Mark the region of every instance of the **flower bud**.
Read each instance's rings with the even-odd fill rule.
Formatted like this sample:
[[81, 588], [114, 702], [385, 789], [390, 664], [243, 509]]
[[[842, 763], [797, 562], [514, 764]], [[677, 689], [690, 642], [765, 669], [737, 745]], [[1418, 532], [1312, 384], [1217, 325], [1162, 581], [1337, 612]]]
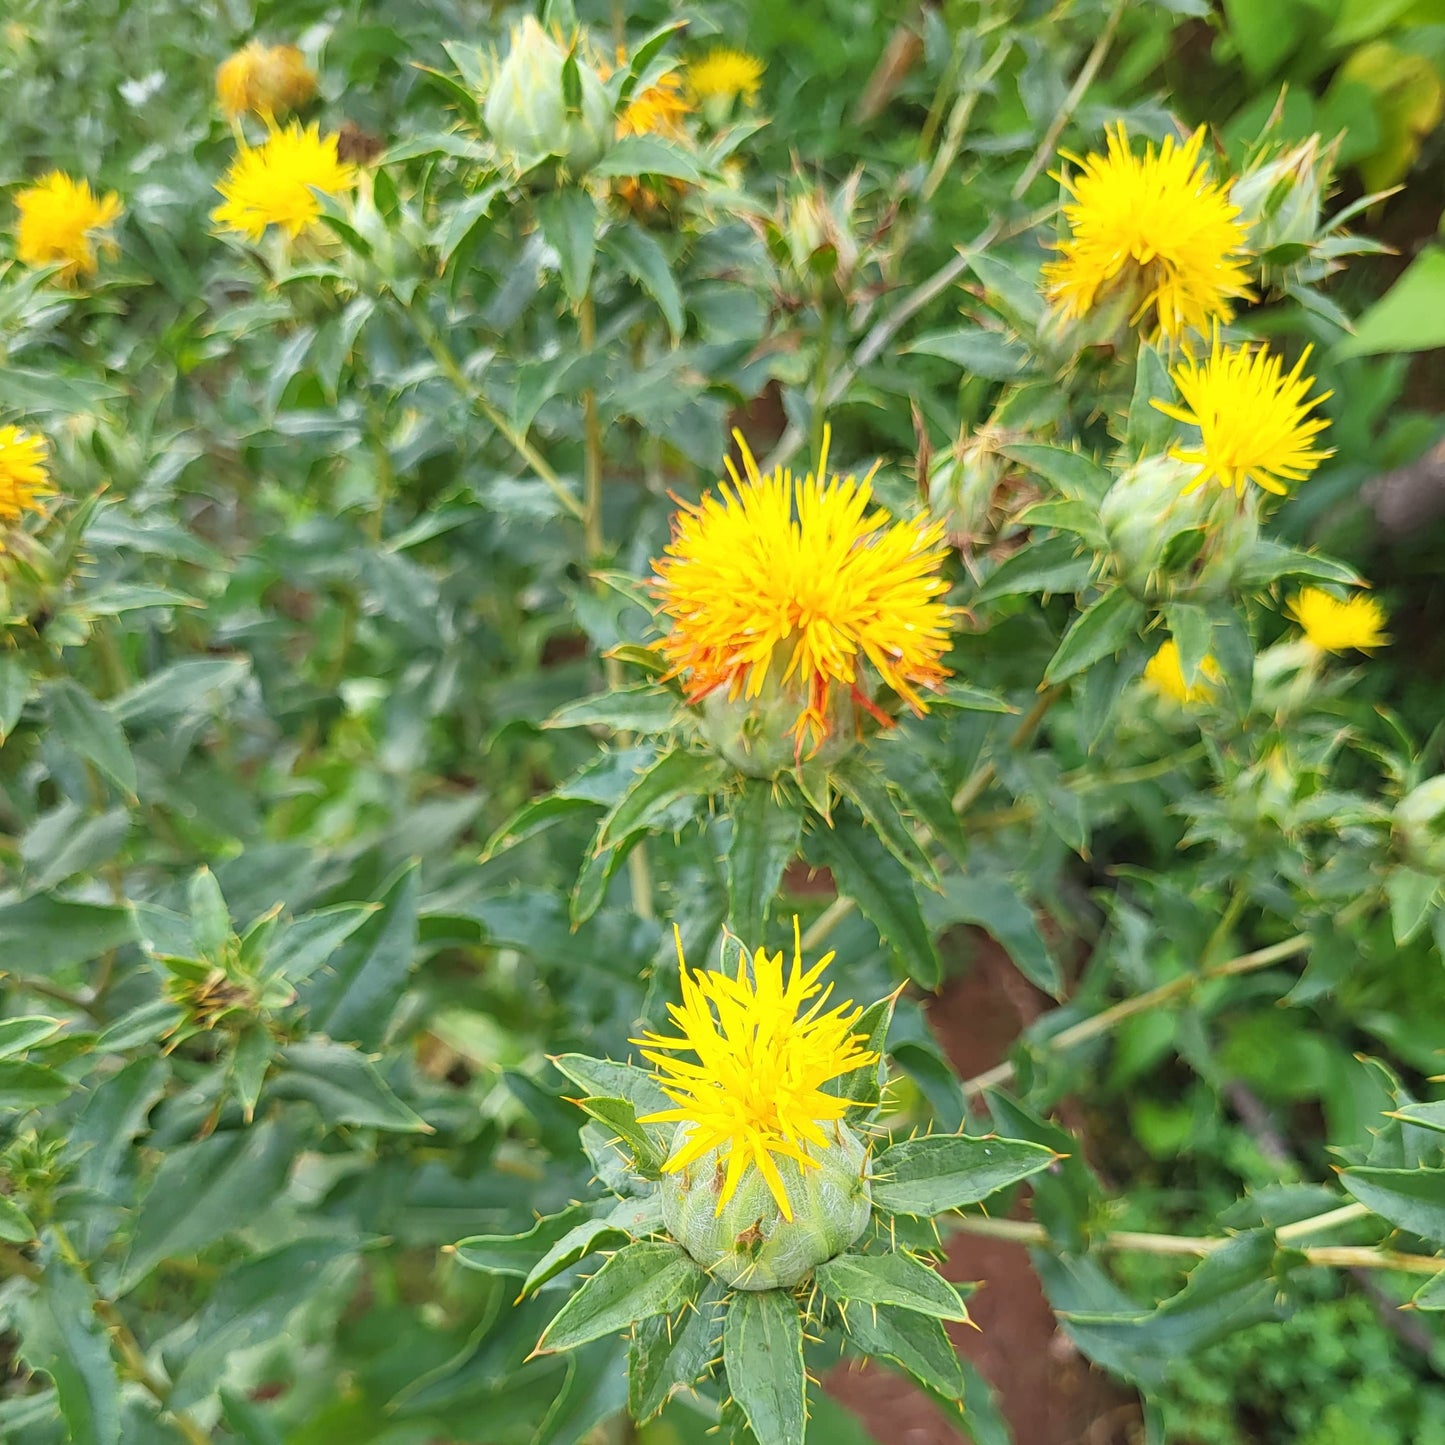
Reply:
[[1397, 805], [1394, 815], [1394, 827], [1408, 864], [1423, 871], [1445, 874], [1445, 775], [1436, 775], [1419, 784]]
[[[527, 17], [512, 31], [510, 52], [494, 76], [482, 116], [492, 139], [519, 175], [553, 159], [573, 176], [580, 175], [597, 162], [610, 145], [616, 126], [607, 94], [596, 71], [574, 52], [570, 57], [533, 17]], [[569, 66], [575, 74], [578, 92], [568, 101]]]
[[1168, 456], [1150, 456], [1138, 461], [1116, 479], [1100, 506], [1100, 520], [1107, 536], [1118, 576], [1131, 591], [1144, 598], [1172, 597], [1205, 600], [1225, 594], [1258, 537], [1258, 517], [1253, 495], [1242, 499], [1220, 487], [1190, 487], [1198, 468]]
[[1267, 281], [1287, 281], [1319, 247], [1323, 203], [1332, 176], [1335, 145], [1324, 147], [1317, 135], [1287, 150], [1261, 153], [1233, 185], [1229, 199], [1240, 208], [1240, 222], [1248, 227], [1247, 248], [1255, 257]]
[[950, 539], [955, 545], [963, 545], [989, 538], [996, 532], [1000, 517], [996, 499], [999, 487], [1010, 471], [1010, 464], [998, 449], [1002, 438], [994, 429], [984, 426], [968, 437], [961, 437], [949, 452], [934, 462], [928, 475], [928, 502], [931, 515], [943, 521]]
[[698, 728], [704, 741], [744, 776], [771, 779], [805, 761], [827, 767], [852, 750], [860, 732], [854, 702], [842, 689], [835, 689], [829, 703], [824, 736], [814, 749], [800, 738], [797, 720], [808, 704], [805, 689], [794, 682], [779, 684], [772, 668], [758, 697], [730, 696], [728, 687], [717, 687], [702, 700]]
[[[751, 1166], [720, 1214], [716, 1206], [727, 1175], [720, 1149], [713, 1149], [676, 1173], [664, 1175], [660, 1186], [665, 1227], [697, 1264], [731, 1287], [748, 1290], [794, 1287], [814, 1269], [849, 1248], [865, 1230], [872, 1210], [867, 1151], [855, 1133], [840, 1121], [822, 1125], [834, 1142], [811, 1153], [818, 1167], [808, 1167], [784, 1156], [774, 1159], [794, 1215], [787, 1221], [759, 1169]], [[693, 1126], [683, 1122], [674, 1141], [673, 1153], [683, 1146]]]

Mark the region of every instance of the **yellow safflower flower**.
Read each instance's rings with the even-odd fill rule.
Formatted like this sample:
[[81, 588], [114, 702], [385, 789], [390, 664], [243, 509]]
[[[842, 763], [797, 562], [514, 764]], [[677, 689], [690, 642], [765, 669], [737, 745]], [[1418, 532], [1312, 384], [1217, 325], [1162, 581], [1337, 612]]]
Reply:
[[268, 46], [254, 40], [224, 60], [217, 69], [215, 80], [218, 102], [223, 115], [233, 119], [250, 112], [269, 120], [302, 106], [315, 95], [318, 79], [298, 48], [291, 45]]
[[226, 202], [211, 212], [213, 222], [260, 242], [268, 226], [279, 226], [293, 239], [315, 224], [323, 211], [315, 190], [332, 197], [352, 190], [357, 182], [357, 168], [338, 159], [336, 134], [322, 136], [315, 122], [304, 129], [294, 120], [285, 130], [275, 130], [258, 148], [243, 144], [224, 179], [216, 187]]
[[16, 255], [23, 264], [36, 268], [59, 264], [59, 278], [71, 286], [98, 272], [97, 248], [111, 254], [117, 248], [105, 231], [123, 214], [120, 199], [114, 191], [97, 198], [86, 179], [76, 180], [57, 169], [15, 196], [19, 214], [16, 232]]
[[699, 101], [714, 99], [729, 101], [739, 98], [751, 105], [757, 98], [765, 68], [760, 59], [737, 49], [728, 47], [716, 47], [707, 54], [689, 63], [687, 67], [687, 80], [692, 96]]
[[791, 732], [801, 749], [827, 737], [834, 688], [841, 687], [881, 719], [864, 686], [864, 661], [917, 712], [927, 710], [918, 689], [937, 687], [948, 674], [941, 661], [949, 646], [950, 609], [941, 600], [949, 585], [939, 574], [946, 551], [943, 524], [922, 519], [894, 523], [872, 500], [871, 478], [827, 476], [827, 439], [816, 475], [797, 480], [783, 467], [764, 478], [742, 436], [735, 433], [745, 466], [742, 476], [727, 459], [730, 483], [677, 513], [667, 556], [655, 562], [654, 593], [672, 627], [660, 645], [674, 675], [683, 677], [692, 702], [723, 686], [732, 697], [758, 698], [769, 674], [800, 694], [803, 707]]
[[1301, 375], [1311, 350], [1307, 347], [1291, 372], [1284, 375], [1282, 360], [1262, 347], [1223, 348], [1216, 333], [1210, 356], [1202, 363], [1186, 357], [1171, 373], [1185, 405], [1181, 406], [1154, 400], [1152, 404], [1171, 418], [1199, 428], [1202, 439], [1197, 447], [1174, 446], [1169, 455], [1199, 468], [1188, 491], [1215, 479], [1242, 497], [1250, 481], [1274, 494], [1285, 495], [1289, 484], [1304, 480], [1333, 450], [1314, 448], [1313, 442], [1328, 425], [1327, 419], [1307, 414], [1333, 393], [1307, 398], [1315, 378]]
[[[663, 1165], [664, 1172], [674, 1174], [715, 1148], [725, 1148], [726, 1171], [715, 1212], [720, 1215], [751, 1165], [760, 1171], [785, 1221], [794, 1216], [775, 1158], [795, 1159], [803, 1168], [819, 1168], [808, 1147], [825, 1150], [832, 1142], [820, 1125], [843, 1119], [851, 1104], [821, 1087], [832, 1079], [878, 1061], [864, 1036], [851, 1033], [864, 1011], [850, 1001], [823, 1011], [832, 989], [819, 980], [836, 955], [832, 951], [805, 970], [796, 922], [792, 967], [784, 978], [783, 955], [758, 948], [748, 964], [740, 958], [736, 979], [721, 971], [687, 970], [679, 934], [677, 943], [682, 1002], [667, 1007], [679, 1036], [649, 1033], [634, 1041], [655, 1069], [655, 1077], [676, 1107], [644, 1116], [638, 1122], [686, 1122], [692, 1127]], [[696, 1062], [670, 1056], [678, 1052], [694, 1054]]]
[[1043, 267], [1046, 292], [1066, 319], [1079, 319], [1122, 294], [1131, 309], [1130, 322], [1172, 341], [1191, 329], [1205, 333], [1213, 322], [1230, 320], [1233, 300], [1250, 296], [1244, 252], [1246, 229], [1223, 187], [1211, 179], [1200, 157], [1205, 134], [1202, 126], [1181, 147], [1169, 136], [1158, 150], [1148, 144], [1142, 158], [1133, 154], [1123, 122], [1108, 133], [1106, 153], [1080, 158], [1064, 153], [1080, 169], [1060, 179], [1073, 200], [1061, 208], [1072, 234], [1058, 245], [1059, 258]]
[[1390, 640], [1384, 630], [1386, 618], [1382, 605], [1372, 597], [1358, 593], [1342, 600], [1319, 588], [1306, 587], [1287, 606], [1287, 613], [1302, 627], [1307, 644], [1321, 652], [1340, 653], [1353, 649], [1367, 651], [1384, 645]]
[[[47, 472], [48, 446], [44, 438], [30, 433], [15, 425], [0, 426], [0, 526], [13, 526], [27, 513], [43, 512], [43, 499], [55, 493]], [[3, 531], [0, 531], [0, 552], [4, 552]]]
[[1172, 638], [1164, 641], [1147, 663], [1143, 675], [1145, 683], [1157, 694], [1182, 706], [1198, 706], [1212, 702], [1223, 674], [1211, 653], [1202, 659], [1195, 681], [1191, 684], [1186, 681], [1177, 644]]

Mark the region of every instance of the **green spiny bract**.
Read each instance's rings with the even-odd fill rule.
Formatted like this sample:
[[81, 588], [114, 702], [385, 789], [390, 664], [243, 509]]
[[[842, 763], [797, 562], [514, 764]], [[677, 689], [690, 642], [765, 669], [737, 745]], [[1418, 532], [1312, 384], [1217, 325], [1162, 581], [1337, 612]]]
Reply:
[[[745, 1290], [790, 1288], [805, 1280], [814, 1268], [848, 1249], [866, 1230], [872, 1207], [867, 1150], [856, 1134], [843, 1123], [825, 1125], [835, 1142], [811, 1153], [819, 1166], [813, 1169], [781, 1156], [776, 1161], [794, 1216], [786, 1221], [761, 1172], [750, 1167], [720, 1214], [716, 1208], [726, 1174], [726, 1162], [715, 1148], [677, 1173], [665, 1174], [660, 1185], [665, 1226], [696, 1263], [729, 1285]], [[674, 1151], [684, 1143], [691, 1126], [683, 1123], [674, 1142]]]

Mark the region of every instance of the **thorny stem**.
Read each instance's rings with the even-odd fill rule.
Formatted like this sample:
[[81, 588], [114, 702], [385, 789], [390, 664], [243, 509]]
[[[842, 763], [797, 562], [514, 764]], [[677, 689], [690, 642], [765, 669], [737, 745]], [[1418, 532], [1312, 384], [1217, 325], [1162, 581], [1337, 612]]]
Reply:
[[462, 396], [493, 425], [498, 432], [549, 488], [569, 513], [579, 521], [585, 520], [584, 507], [565, 485], [557, 474], [525, 436], [514, 428], [505, 416], [466, 375], [456, 357], [430, 318], [420, 306], [403, 304], [403, 309], [443, 372]]
[[[1208, 982], [1251, 972], [1307, 951], [1311, 942], [1309, 935], [1299, 934], [1289, 939], [1184, 975], [1119, 1003], [1058, 1033], [1040, 1045], [1050, 1052], [1060, 1052], [1107, 1033], [1126, 1019], [1186, 995]], [[972, 1097], [1009, 1082], [1016, 1073], [1015, 1064], [1006, 1061], [962, 1083], [965, 1096]]]
[[[1432, 1275], [1445, 1270], [1445, 1258], [1398, 1252], [1374, 1246], [1306, 1246], [1298, 1251], [1310, 1264], [1327, 1267], [1381, 1269]], [[1230, 1243], [1230, 1236], [1188, 1236], [1122, 1231], [1106, 1233], [1093, 1241], [1096, 1247], [1108, 1251], [1203, 1257]], [[950, 1220], [950, 1227], [957, 1232], [1045, 1247], [1050, 1241], [1047, 1230], [1036, 1222], [964, 1216]], [[1371, 1215], [1363, 1205], [1351, 1204], [1275, 1230], [1276, 1240], [1281, 1244]]]

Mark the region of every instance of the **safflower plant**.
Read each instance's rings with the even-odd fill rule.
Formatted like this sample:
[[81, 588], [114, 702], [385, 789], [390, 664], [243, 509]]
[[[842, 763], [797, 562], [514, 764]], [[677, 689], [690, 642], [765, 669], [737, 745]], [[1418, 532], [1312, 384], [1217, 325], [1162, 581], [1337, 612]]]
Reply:
[[[1380, 197], [1333, 209], [1335, 146], [1270, 126], [1203, 129], [1167, 114], [1109, 54], [1162, 54], [1182, 6], [926, 9], [923, 38], [820, 34], [837, 64], [753, 51], [746, 7], [509, 5], [458, 39], [447, 4], [261, 7], [255, 35], [168, 0], [141, 37], [64, 0], [7, 29], [9, 185], [0, 254], [0, 1044], [0, 1435], [21, 1445], [454, 1440], [539, 1445], [626, 1438], [794, 1445], [839, 1434], [830, 1367], [842, 1356], [901, 1372], [975, 1439], [1007, 1438], [990, 1387], [964, 1353], [971, 1239], [1022, 1243], [1070, 1349], [1134, 1389], [1151, 1430], [1179, 1361], [1323, 1288], [1356, 1288], [1437, 1328], [1445, 1294], [1439, 961], [1445, 934], [1445, 791], [1426, 719], [1390, 681], [1409, 623], [1390, 584], [1325, 551], [1329, 518], [1384, 448], [1387, 372], [1351, 351], [1336, 280]], [[975, 993], [1020, 1003], [1018, 1034], [967, 1071], [959, 1018], [985, 1014]], [[73, 46], [95, 84], [55, 86]]]

